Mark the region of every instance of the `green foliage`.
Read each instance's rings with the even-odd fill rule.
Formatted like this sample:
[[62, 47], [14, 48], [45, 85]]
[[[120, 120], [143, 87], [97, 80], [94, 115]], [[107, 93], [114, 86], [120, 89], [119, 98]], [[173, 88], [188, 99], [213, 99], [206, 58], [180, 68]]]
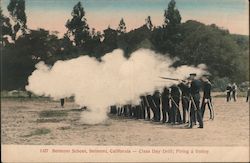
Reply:
[[249, 39], [247, 36], [231, 34], [226, 30], [220, 28], [215, 25], [206, 25], [197, 21], [191, 20], [181, 23], [181, 17], [180, 13], [176, 7], [176, 2], [173, 0], [169, 1], [168, 7], [165, 11], [163, 25], [155, 28], [149, 15], [146, 19], [145, 24], [138, 28], [127, 32], [125, 21], [121, 19], [116, 30], [109, 27], [101, 33], [93, 28], [90, 30], [85, 17], [85, 12], [80, 1], [74, 6], [71, 15], [73, 17], [66, 22], [67, 32], [63, 38], [58, 38], [56, 32], [51, 32], [44, 29], [30, 30], [16, 38], [14, 43], [9, 43], [8, 36], [15, 36], [20, 29], [26, 29], [26, 24], [25, 5], [24, 0], [11, 0], [8, 9], [15, 24], [12, 26], [9, 18], [4, 16], [0, 9], [1, 28], [2, 26], [1, 45], [2, 51], [1, 55], [2, 71], [2, 87], [4, 90], [23, 89], [27, 83], [28, 76], [32, 73], [35, 68], [35, 64], [43, 60], [47, 65], [52, 65], [58, 60], [66, 60], [78, 57], [84, 54], [100, 59], [104, 54], [112, 51], [118, 48], [123, 49], [127, 58], [131, 53], [138, 49], [143, 48], [151, 49], [157, 52], [164, 54], [168, 53], [172, 58], [176, 57], [180, 59], [173, 66], [186, 65], [196, 65], [203, 63], [207, 65], [208, 69], [212, 76], [213, 87], [223, 91], [225, 86], [229, 81], [240, 83], [249, 80]]
[[25, 137], [38, 136], [47, 134], [51, 132], [50, 129], [44, 128], [40, 128], [38, 129], [37, 129], [33, 131], [29, 134], [22, 136]]
[[171, 0], [168, 5], [168, 9], [166, 11], [165, 9], [164, 18], [164, 27], [170, 28], [174, 28], [181, 23], [181, 16], [178, 10], [177, 8], [176, 10], [176, 4], [175, 0]]
[[72, 18], [72, 19], [67, 21], [66, 25], [65, 25], [68, 30], [67, 32], [68, 36], [73, 36], [74, 42], [78, 47], [83, 47], [90, 38], [89, 27], [86, 21], [84, 8], [82, 6], [81, 2], [78, 2], [74, 7], [72, 13], [71, 12]]
[[120, 22], [117, 29], [118, 35], [126, 33], [126, 25], [123, 18], [120, 20]]
[[0, 47], [2, 47], [6, 45], [6, 43], [7, 45], [9, 41], [8, 40], [8, 36], [10, 36], [11, 38], [12, 34], [12, 26], [10, 22], [10, 19], [9, 18], [4, 16], [2, 13], [2, 9], [0, 7], [0, 25], [1, 29], [0, 38], [0, 43], [1, 41]]
[[25, 0], [10, 0], [9, 5], [8, 4], [7, 8], [10, 14], [12, 19], [15, 23], [13, 26], [13, 32], [12, 39], [15, 40], [16, 40], [16, 35], [19, 30], [21, 30], [23, 35], [24, 34], [26, 33], [27, 25], [26, 27], [27, 20], [25, 10]]
[[212, 83], [212, 87], [213, 91], [224, 91], [226, 90], [226, 86], [230, 83], [231, 83], [230, 79], [228, 77], [220, 78], [217, 77], [213, 79]]
[[145, 21], [146, 21], [146, 25], [149, 30], [152, 31], [154, 26], [153, 25], [152, 20], [151, 22], [151, 18], [152, 17], [148, 16]]
[[47, 118], [50, 117], [61, 117], [69, 115], [68, 114], [68, 112], [64, 110], [48, 110], [46, 111], [41, 111], [39, 115], [41, 117]]

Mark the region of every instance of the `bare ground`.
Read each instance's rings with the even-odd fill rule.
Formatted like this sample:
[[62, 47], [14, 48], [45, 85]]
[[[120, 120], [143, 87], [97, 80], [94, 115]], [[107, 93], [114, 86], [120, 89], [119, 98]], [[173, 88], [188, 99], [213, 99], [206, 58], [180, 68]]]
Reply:
[[[141, 120], [137, 120], [114, 117], [109, 118], [104, 124], [96, 125], [85, 125], [80, 123], [80, 115], [81, 111], [77, 110], [78, 106], [72, 102], [66, 102], [65, 108], [59, 108], [59, 102], [35, 99], [36, 100], [20, 99], [2, 99], [1, 110], [1, 144], [8, 144], [31, 145], [131, 145], [160, 146], [232, 146], [249, 146], [249, 103], [246, 103], [243, 98], [239, 98], [237, 102], [233, 102], [227, 103], [224, 98], [214, 98], [215, 120], [208, 120], [208, 110], [206, 110], [204, 121], [204, 129], [199, 129], [195, 127], [192, 129], [185, 129], [182, 124], [173, 126]], [[49, 114], [53, 111], [53, 116]]]

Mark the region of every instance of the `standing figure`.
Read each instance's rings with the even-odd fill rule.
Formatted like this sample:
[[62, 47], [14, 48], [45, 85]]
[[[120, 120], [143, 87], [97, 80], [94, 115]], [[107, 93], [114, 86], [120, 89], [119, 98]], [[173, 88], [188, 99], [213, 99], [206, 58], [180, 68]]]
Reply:
[[246, 102], [250, 101], [249, 100], [250, 92], [250, 87], [248, 87], [247, 93]]
[[149, 121], [151, 117], [150, 110], [150, 106], [148, 101], [148, 97], [144, 96], [143, 97], [143, 101], [145, 102], [143, 102], [145, 105], [146, 112], [145, 116], [146, 120], [148, 120]]
[[178, 85], [182, 93], [181, 98], [182, 102], [183, 116], [183, 123], [186, 123], [186, 114], [188, 111], [189, 107], [190, 95], [190, 91], [189, 86], [190, 88], [190, 83], [187, 81], [180, 81], [182, 82]]
[[226, 88], [227, 98], [227, 102], [231, 101], [231, 95], [232, 87], [230, 83], [229, 83]]
[[205, 108], [207, 104], [210, 111], [210, 119], [213, 119], [214, 118], [213, 113], [211, 94], [211, 88], [212, 86], [209, 80], [208, 79], [208, 75], [203, 75], [201, 79], [202, 79], [203, 85], [203, 96], [201, 108], [202, 118], [204, 117], [205, 109]]
[[180, 91], [177, 85], [173, 85], [169, 88], [171, 88], [170, 98], [171, 102], [171, 124], [175, 124], [176, 122], [181, 123], [182, 123], [179, 107], [180, 99]]
[[117, 109], [116, 105], [112, 105], [111, 107], [110, 105], [110, 114], [115, 114], [113, 115], [117, 114]]
[[237, 87], [236, 83], [233, 83], [232, 88], [232, 94], [234, 101], [235, 103], [237, 99], [236, 95], [237, 97]]
[[155, 113], [156, 115], [155, 116], [155, 120], [156, 122], [160, 122], [161, 118], [161, 113], [160, 109], [161, 101], [161, 96], [159, 90], [156, 90], [153, 95], [153, 99], [156, 107]]
[[151, 109], [153, 113], [153, 118], [152, 119], [153, 121], [157, 121], [157, 112], [156, 114], [157, 110], [156, 112], [157, 108], [157, 107], [154, 101], [154, 99], [152, 95], [147, 95], [147, 99], [149, 106]]
[[191, 115], [190, 126], [188, 127], [192, 128], [193, 127], [193, 123], [195, 120], [195, 114], [196, 112], [198, 123], [199, 121], [199, 127], [197, 128], [203, 128], [203, 121], [200, 109], [200, 95], [201, 81], [197, 79], [196, 80], [196, 75], [197, 74], [193, 73], [191, 75], [190, 73], [190, 78], [191, 82], [190, 91], [191, 97], [190, 95], [191, 104], [190, 117]]
[[65, 99], [63, 98], [60, 99], [61, 107], [65, 107], [64, 106]]
[[140, 96], [140, 106], [141, 110], [140, 108], [141, 113], [140, 116], [141, 114], [141, 119], [145, 119], [146, 111], [146, 104], [144, 102], [143, 96]]
[[170, 92], [168, 88], [166, 87], [165, 87], [162, 94], [161, 98], [162, 106], [162, 123], [165, 123], [167, 119], [168, 116], [168, 120], [167, 123], [171, 123], [170, 118], [170, 107], [169, 100], [170, 100], [169, 98]]

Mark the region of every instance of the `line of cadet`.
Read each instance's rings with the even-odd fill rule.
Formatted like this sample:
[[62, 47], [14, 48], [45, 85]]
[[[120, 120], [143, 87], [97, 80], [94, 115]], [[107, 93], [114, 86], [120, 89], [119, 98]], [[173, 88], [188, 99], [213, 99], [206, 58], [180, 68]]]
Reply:
[[[144, 119], [150, 121], [166, 123], [173, 124], [171, 125], [189, 123], [188, 128], [192, 128], [198, 121], [199, 125], [198, 128], [204, 128], [203, 119], [204, 115], [206, 106], [207, 104], [210, 111], [210, 119], [214, 118], [212, 107], [211, 90], [211, 84], [208, 79], [208, 75], [203, 75], [200, 80], [196, 78], [196, 74], [192, 73], [187, 80], [179, 80], [179, 84], [175, 84], [168, 88], [166, 87], [164, 88], [162, 93], [156, 91], [151, 95], [140, 96], [140, 104], [134, 106], [129, 104], [122, 106], [111, 106], [111, 114], [138, 119]], [[200, 89], [203, 88], [203, 96], [201, 100]], [[182, 116], [180, 110], [180, 102], [182, 106]], [[200, 101], [202, 102], [200, 106]], [[188, 117], [190, 117], [190, 121]]]

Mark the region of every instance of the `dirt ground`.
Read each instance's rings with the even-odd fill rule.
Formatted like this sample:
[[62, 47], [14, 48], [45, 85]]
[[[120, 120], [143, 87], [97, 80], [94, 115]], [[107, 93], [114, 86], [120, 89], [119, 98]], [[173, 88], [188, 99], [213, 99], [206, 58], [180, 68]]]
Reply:
[[204, 121], [204, 129], [198, 129], [196, 125], [193, 129], [186, 129], [181, 125], [170, 125], [157, 123], [141, 120], [137, 120], [114, 117], [109, 118], [104, 124], [96, 125], [85, 125], [80, 123], [80, 112], [77, 105], [72, 102], [66, 102], [65, 107], [61, 109], [59, 102], [39, 99], [31, 100], [27, 99], [2, 99], [1, 106], [1, 144], [8, 144], [33, 145], [129, 145], [133, 146], [137, 145], [144, 146], [217, 146], [249, 146], [249, 105], [243, 98], [239, 98], [237, 102], [226, 103], [225, 98], [214, 98], [215, 120], [208, 120], [209, 111], [206, 110]]

